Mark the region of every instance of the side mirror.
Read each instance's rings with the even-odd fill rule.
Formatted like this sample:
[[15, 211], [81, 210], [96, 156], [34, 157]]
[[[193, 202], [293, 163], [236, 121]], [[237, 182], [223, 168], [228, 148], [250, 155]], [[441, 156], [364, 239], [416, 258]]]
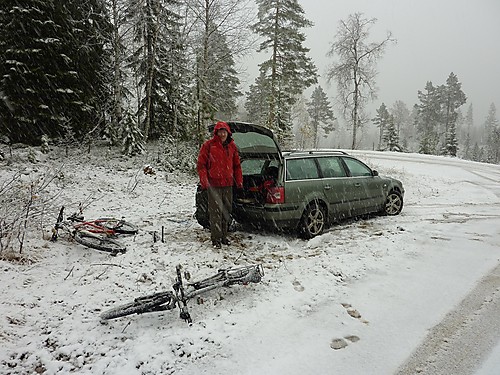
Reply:
[[378, 171], [374, 170], [372, 172], [372, 176], [379, 176], [379, 175]]

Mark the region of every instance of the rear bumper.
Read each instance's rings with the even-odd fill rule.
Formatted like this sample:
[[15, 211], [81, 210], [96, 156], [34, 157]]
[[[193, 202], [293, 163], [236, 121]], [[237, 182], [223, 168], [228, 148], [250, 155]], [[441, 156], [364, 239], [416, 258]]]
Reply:
[[241, 204], [235, 203], [233, 209], [233, 215], [235, 220], [243, 224], [260, 224], [281, 229], [296, 227], [300, 220], [300, 214], [298, 211], [298, 207], [283, 207], [283, 205], [257, 205]]

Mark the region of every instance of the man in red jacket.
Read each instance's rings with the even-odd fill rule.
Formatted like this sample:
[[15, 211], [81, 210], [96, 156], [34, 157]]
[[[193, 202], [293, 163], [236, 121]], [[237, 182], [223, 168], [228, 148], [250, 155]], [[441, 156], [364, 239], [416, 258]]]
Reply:
[[197, 169], [202, 189], [208, 189], [208, 209], [212, 244], [216, 248], [221, 248], [221, 244], [230, 245], [230, 242], [227, 237], [227, 230], [231, 217], [233, 193], [232, 190], [233, 184], [238, 188], [243, 188], [243, 180], [240, 160], [237, 148], [231, 136], [231, 131], [229, 125], [225, 122], [220, 121], [215, 125], [213, 138], [205, 142], [202, 146], [199, 153], [197, 165]]

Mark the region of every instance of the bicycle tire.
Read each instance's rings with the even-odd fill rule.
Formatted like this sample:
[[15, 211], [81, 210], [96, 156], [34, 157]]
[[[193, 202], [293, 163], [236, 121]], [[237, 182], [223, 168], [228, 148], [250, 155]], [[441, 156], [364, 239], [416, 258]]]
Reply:
[[138, 228], [133, 224], [123, 220], [114, 218], [99, 218], [94, 221], [98, 224], [108, 229], [114, 230], [116, 233], [123, 234], [138, 234]]
[[264, 275], [263, 269], [261, 265], [248, 265], [250, 266], [245, 266], [219, 270], [217, 274], [201, 280], [187, 284], [197, 290], [202, 289], [218, 283], [223, 282], [223, 286], [230, 286], [235, 284], [250, 283], [259, 283]]
[[225, 285], [229, 286], [235, 284], [255, 283], [259, 283], [264, 275], [263, 266], [259, 264], [257, 265], [252, 265], [233, 268], [226, 270], [228, 277], [228, 283]]
[[170, 310], [175, 308], [175, 297], [172, 292], [161, 292], [152, 295], [136, 298], [133, 302], [118, 306], [103, 312], [99, 317], [103, 320], [108, 320], [126, 316], [136, 314], [164, 311], [165, 310]]
[[99, 250], [111, 253], [115, 255], [119, 253], [126, 253], [126, 247], [119, 242], [110, 238], [96, 234], [83, 231], [76, 231], [74, 235], [75, 241], [85, 246]]

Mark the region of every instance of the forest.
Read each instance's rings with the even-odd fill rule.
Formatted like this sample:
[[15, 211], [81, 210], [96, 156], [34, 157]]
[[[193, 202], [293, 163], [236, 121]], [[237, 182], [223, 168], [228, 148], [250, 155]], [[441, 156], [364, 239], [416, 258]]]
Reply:
[[[366, 110], [368, 104], [377, 99], [376, 85], [383, 86], [383, 82], [376, 82], [377, 64], [383, 57], [386, 47], [397, 41], [390, 31], [382, 39], [372, 40], [370, 31], [377, 21], [360, 13], [352, 14], [340, 23], [327, 55], [333, 60], [326, 77], [336, 89], [336, 96], [330, 99], [318, 82], [318, 70], [305, 45], [305, 30], [312, 25], [298, 0], [32, 0], [2, 0], [0, 7], [0, 141], [10, 146], [20, 143], [48, 150], [50, 144], [91, 146], [96, 139], [121, 148], [123, 154], [131, 156], [143, 153], [149, 141], [159, 141], [170, 147], [178, 148], [185, 143], [196, 149], [206, 137], [206, 125], [218, 120], [239, 120], [260, 124], [272, 129], [284, 148], [362, 148], [454, 156], [481, 162], [500, 164], [500, 127], [495, 105], [491, 103], [487, 117], [482, 124], [473, 124], [473, 104], [468, 102], [458, 76], [452, 72], [439, 83], [423, 82], [418, 94], [418, 103], [381, 103], [374, 116]], [[264, 58], [258, 64], [258, 75], [246, 90], [241, 79], [246, 73], [242, 64], [243, 58], [256, 53]]]

